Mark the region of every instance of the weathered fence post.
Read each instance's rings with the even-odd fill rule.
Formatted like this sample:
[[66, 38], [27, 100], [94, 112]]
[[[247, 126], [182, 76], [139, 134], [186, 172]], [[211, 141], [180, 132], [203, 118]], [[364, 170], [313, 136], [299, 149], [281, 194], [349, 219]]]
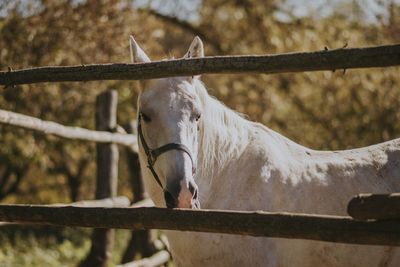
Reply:
[[[105, 143], [99, 143], [96, 145], [97, 155], [97, 170], [96, 199], [101, 199], [111, 197], [115, 197], [117, 193], [118, 169], [118, 162], [119, 156], [117, 144]], [[111, 255], [112, 251], [114, 235], [113, 229], [94, 229], [92, 236], [92, 246], [87, 258], [79, 265], [82, 267], [86, 267], [96, 266], [103, 267], [107, 266], [107, 262]], [[111, 131], [116, 128], [117, 124], [116, 117], [118, 96], [116, 90], [108, 90], [97, 96], [96, 103], [96, 130], [101, 131]]]
[[354, 197], [348, 204], [347, 211], [349, 215], [355, 219], [360, 220], [379, 220], [400, 219], [400, 193], [392, 193], [390, 194], [360, 194]]
[[[133, 261], [135, 257], [135, 254], [139, 253], [143, 257], [148, 257], [152, 255], [156, 250], [152, 242], [151, 234], [151, 230], [137, 230], [132, 232], [131, 238], [125, 251], [123, 255], [121, 263], [125, 263]], [[127, 146], [126, 150], [127, 154], [127, 158], [129, 170], [131, 177], [131, 185], [133, 193], [133, 203], [135, 203], [145, 199], [146, 197], [140, 169], [138, 153], [137, 153]], [[132, 121], [124, 127], [127, 133], [132, 134], [137, 134], [136, 129], [136, 121]]]

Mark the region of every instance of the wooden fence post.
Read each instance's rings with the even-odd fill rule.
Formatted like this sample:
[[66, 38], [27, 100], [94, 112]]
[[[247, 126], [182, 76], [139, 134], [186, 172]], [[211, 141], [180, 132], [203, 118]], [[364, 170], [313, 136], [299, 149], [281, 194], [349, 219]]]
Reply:
[[[134, 260], [136, 254], [141, 254], [142, 258], [148, 257], [155, 253], [156, 250], [153, 244], [151, 234], [151, 230], [137, 230], [132, 232], [131, 238], [125, 251], [123, 255], [121, 263], [126, 263], [130, 262]], [[140, 169], [138, 153], [128, 147], [126, 148], [128, 165], [131, 178], [131, 185], [133, 193], [133, 203], [135, 203], [145, 199], [147, 197], [145, 192], [141, 174]], [[137, 134], [136, 129], [136, 121], [132, 121], [124, 127], [128, 134]]]
[[[95, 198], [99, 199], [115, 197], [117, 193], [118, 169], [118, 164], [119, 154], [117, 145], [110, 143], [96, 143], [97, 161], [97, 180]], [[103, 267], [107, 266], [108, 259], [111, 257], [113, 245], [114, 233], [114, 229], [94, 229], [92, 236], [92, 246], [87, 258], [79, 265], [82, 267], [89, 267], [94, 266]], [[111, 131], [116, 128], [117, 124], [116, 117], [118, 96], [116, 90], [107, 90], [96, 97], [96, 130], [101, 131]]]

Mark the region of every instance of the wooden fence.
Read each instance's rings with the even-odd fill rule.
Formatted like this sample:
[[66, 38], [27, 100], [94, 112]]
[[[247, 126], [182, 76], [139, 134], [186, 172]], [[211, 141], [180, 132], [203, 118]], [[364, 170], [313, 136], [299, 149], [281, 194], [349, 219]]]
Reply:
[[[96, 103], [96, 131], [77, 127], [68, 127], [54, 122], [41, 120], [37, 118], [4, 110], [0, 110], [0, 123], [6, 124], [57, 136], [70, 139], [76, 139], [96, 142], [97, 164], [97, 179], [95, 196], [97, 200], [86, 200], [68, 204], [53, 204], [48, 206], [57, 208], [70, 207], [78, 207], [82, 208], [93, 207], [129, 207], [130, 204], [126, 197], [117, 197], [118, 161], [118, 151], [117, 144], [126, 146], [129, 157], [129, 166], [134, 167], [130, 169], [132, 176], [133, 192], [135, 197], [134, 202], [142, 200], [144, 195], [142, 182], [140, 176], [139, 165], [132, 162], [132, 158], [138, 158], [137, 151], [137, 137], [133, 134], [127, 134], [125, 130], [116, 124], [117, 100], [118, 98], [116, 90], [108, 90], [97, 96]], [[108, 261], [112, 254], [112, 247], [114, 236], [112, 229], [103, 229], [97, 228], [93, 230], [92, 239], [92, 247], [87, 257], [81, 262], [80, 266], [106, 266]], [[123, 256], [122, 263], [135, 265], [137, 263], [129, 263], [137, 253], [145, 257], [149, 257], [156, 252], [148, 230], [132, 231], [132, 236]], [[158, 257], [153, 258], [150, 262], [160, 262], [160, 256], [164, 260], [169, 260], [165, 257], [167, 252], [163, 251]], [[2, 225], [6, 225], [13, 222], [10, 220], [0, 219]], [[132, 131], [132, 127], [128, 130]]]
[[209, 73], [273, 73], [294, 72], [315, 71], [359, 68], [382, 67], [400, 65], [400, 44], [363, 48], [345, 48], [303, 53], [293, 53], [259, 56], [222, 56], [186, 59], [179, 59], [138, 64], [115, 64], [45, 67], [17, 70], [12, 70], [0, 72], [0, 85], [13, 86], [11, 85], [45, 82], [110, 80], [135, 80], [179, 76], [190, 76]]
[[[128, 207], [84, 206], [78, 203], [71, 205], [0, 205], [0, 222], [23, 223], [89, 227], [95, 228], [91, 251], [81, 266], [105, 266], [111, 250], [113, 232], [110, 228], [120, 228], [138, 230], [129, 245], [124, 260], [125, 264], [139, 242], [143, 243], [142, 255], [149, 256], [155, 251], [149, 240], [150, 233], [143, 229], [163, 229], [236, 234], [282, 238], [293, 238], [357, 244], [366, 244], [400, 246], [400, 194], [375, 196], [359, 196], [351, 201], [348, 208], [351, 217], [279, 213], [205, 210], [185, 210], [142, 207], [135, 205]], [[116, 64], [55, 67], [44, 67], [0, 72], [0, 85], [11, 86], [22, 84], [45, 82], [108, 80], [130, 80], [201, 74], [206, 73], [236, 73], [240, 72], [265, 73], [316, 71], [341, 69], [400, 66], [400, 44], [365, 48], [346, 48], [305, 53], [296, 53], [260, 56], [242, 56], [208, 57], [197, 59], [183, 59], [137, 64]], [[52, 122], [0, 109], [0, 123], [6, 124], [67, 138], [84, 140], [97, 142], [97, 161], [98, 167], [96, 193], [96, 198], [114, 198], [116, 194], [118, 151], [116, 144], [126, 146], [131, 153], [129, 157], [135, 193], [135, 202], [143, 200], [145, 196], [138, 171], [137, 139], [133, 132], [135, 125], [129, 125], [125, 128], [131, 133], [127, 134], [116, 124], [116, 91], [108, 91], [97, 97], [96, 112], [96, 131], [74, 127], [68, 127]], [[163, 252], [156, 254], [162, 256], [146, 259], [149, 263], [159, 264], [170, 258]], [[139, 266], [129, 263], [124, 266]]]
[[114, 143], [130, 147], [133, 150], [137, 152], [137, 140], [136, 135], [120, 133], [117, 132], [122, 130], [118, 127], [115, 129], [117, 133], [111, 133], [108, 131], [97, 131], [76, 127], [68, 127], [54, 122], [41, 120], [37, 118], [0, 109], [0, 123], [11, 125], [48, 134], [70, 139], [89, 141], [100, 143]]

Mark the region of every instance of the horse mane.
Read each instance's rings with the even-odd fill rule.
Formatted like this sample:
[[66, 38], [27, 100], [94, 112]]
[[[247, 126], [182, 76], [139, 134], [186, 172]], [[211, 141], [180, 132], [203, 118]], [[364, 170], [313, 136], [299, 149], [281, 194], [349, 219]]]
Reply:
[[222, 171], [226, 163], [240, 156], [248, 143], [249, 143], [251, 122], [245, 119], [243, 115], [232, 110], [216, 99], [209, 95], [203, 83], [197, 79], [193, 80], [194, 87], [203, 107], [203, 113], [200, 128], [199, 143], [198, 168], [199, 174], [203, 177], [209, 177], [211, 182], [213, 177], [218, 175], [218, 172]]

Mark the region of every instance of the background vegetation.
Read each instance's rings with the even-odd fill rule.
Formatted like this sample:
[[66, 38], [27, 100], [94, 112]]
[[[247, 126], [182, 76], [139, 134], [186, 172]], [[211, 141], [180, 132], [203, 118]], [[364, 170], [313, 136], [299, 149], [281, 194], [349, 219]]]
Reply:
[[[379, 1], [306, 1], [300, 4], [292, 0], [237, 0], [233, 1], [215, 0], [180, 1], [112, 0], [108, 1], [82, 0], [29, 0], [9, 1], [0, 1], [0, 70], [17, 69], [35, 66], [122, 62], [129, 62], [128, 35], [133, 34], [153, 59], [182, 56], [195, 34], [204, 40], [207, 55], [258, 54], [316, 50], [400, 43], [400, 2], [395, 0]], [[344, 149], [363, 146], [400, 137], [400, 82], [399, 67], [394, 68], [270, 75], [209, 75], [202, 77], [211, 93], [232, 108], [304, 145], [317, 149]], [[60, 139], [7, 126], [0, 125], [0, 200], [4, 203], [43, 203], [66, 202], [94, 198], [94, 144]], [[94, 128], [94, 97], [104, 89], [115, 88], [119, 93], [118, 123], [123, 124], [135, 117], [138, 88], [136, 82], [110, 81], [104, 82], [39, 84], [19, 86], [2, 90], [0, 94], [0, 108], [59, 122], [66, 125]], [[74, 265], [87, 254], [89, 230], [30, 227], [1, 227], [0, 232], [0, 266], [65, 266]], [[120, 169], [119, 192], [132, 198], [125, 164], [122, 157]], [[118, 231], [117, 249], [122, 248], [128, 232]], [[120, 261], [118, 251], [113, 262]]]

